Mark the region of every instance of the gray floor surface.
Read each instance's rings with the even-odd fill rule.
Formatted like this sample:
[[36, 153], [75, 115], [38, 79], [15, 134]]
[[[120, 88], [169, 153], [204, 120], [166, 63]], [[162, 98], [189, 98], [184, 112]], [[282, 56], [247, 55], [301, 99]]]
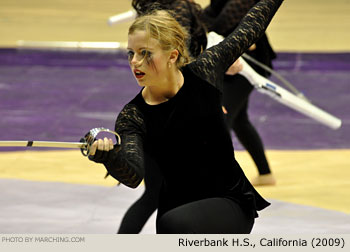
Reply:
[[[143, 185], [136, 189], [131, 189], [124, 186], [111, 187], [45, 182], [39, 182], [11, 179], [0, 179], [0, 189], [1, 193], [0, 204], [0, 233], [7, 234], [114, 234], [117, 230], [122, 217], [127, 209], [143, 192]], [[313, 207], [300, 205], [269, 199], [272, 205], [261, 212], [251, 234], [350, 234], [350, 214]], [[142, 234], [155, 234], [155, 213], [143, 229]]]

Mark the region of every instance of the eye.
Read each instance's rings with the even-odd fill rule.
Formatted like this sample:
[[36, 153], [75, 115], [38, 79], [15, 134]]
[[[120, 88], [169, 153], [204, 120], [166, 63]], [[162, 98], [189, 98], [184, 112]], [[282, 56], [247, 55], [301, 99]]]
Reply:
[[134, 56], [134, 52], [133, 51], [129, 51], [127, 52], [128, 60], [131, 61], [132, 60]]
[[141, 54], [143, 57], [147, 57], [150, 58], [151, 56], [151, 52], [147, 50], [143, 50], [142, 49]]

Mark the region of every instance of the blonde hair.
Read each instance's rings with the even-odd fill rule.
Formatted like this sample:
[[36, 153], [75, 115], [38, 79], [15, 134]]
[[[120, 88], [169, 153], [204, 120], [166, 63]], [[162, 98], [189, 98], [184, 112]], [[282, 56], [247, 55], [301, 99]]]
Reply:
[[191, 62], [190, 55], [188, 51], [186, 42], [188, 37], [186, 30], [176, 21], [168, 11], [162, 10], [156, 10], [150, 13], [137, 17], [129, 28], [128, 34], [131, 34], [138, 30], [141, 31], [146, 31], [147, 36], [157, 40], [164, 51], [178, 50], [179, 54], [176, 64], [177, 68], [180, 68]]

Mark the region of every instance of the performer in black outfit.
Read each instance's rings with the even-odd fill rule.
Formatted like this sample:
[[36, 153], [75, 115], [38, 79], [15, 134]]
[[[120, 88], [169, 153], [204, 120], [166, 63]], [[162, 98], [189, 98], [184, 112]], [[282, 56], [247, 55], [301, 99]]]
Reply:
[[[275, 179], [271, 172], [267, 159], [265, 155], [263, 143], [257, 131], [250, 121], [248, 115], [248, 111], [249, 96], [254, 88], [244, 76], [238, 74], [234, 75], [225, 75], [224, 79], [224, 84], [223, 88], [224, 92], [223, 100], [224, 106], [227, 112], [227, 125], [229, 129], [233, 129], [238, 139], [248, 152], [254, 161], [260, 175], [251, 181], [254, 186], [267, 185], [275, 185]], [[253, 5], [260, 0], [211, 0], [210, 5], [204, 9], [202, 19], [206, 25], [209, 31], [213, 31], [225, 37], [227, 36], [236, 28], [240, 21]], [[276, 56], [270, 45], [265, 32], [262, 36], [246, 53], [267, 66], [272, 67], [272, 61]], [[254, 70], [263, 76], [269, 77], [269, 73], [254, 64], [250, 64]]]
[[[169, 11], [174, 18], [183, 26], [190, 35], [186, 44], [192, 57], [196, 57], [205, 50], [207, 44], [206, 29], [200, 19], [202, 8], [197, 4], [188, 0], [133, 0], [132, 5], [139, 16], [143, 15], [153, 9], [161, 9]], [[119, 234], [135, 234], [140, 233], [145, 224], [149, 218], [155, 211], [158, 207], [159, 192], [161, 187], [162, 179], [156, 163], [149, 160], [145, 166], [145, 177], [144, 179], [145, 189], [141, 197], [132, 204], [123, 217], [120, 225], [118, 231]]]
[[130, 65], [139, 85], [143, 87], [139, 94], [123, 108], [118, 116], [115, 129], [121, 136], [121, 146], [113, 146], [112, 139], [100, 139], [94, 142], [89, 156], [91, 160], [105, 165], [109, 174], [125, 185], [134, 188], [138, 186], [144, 177], [147, 159], [156, 162], [163, 178], [160, 194], [157, 218], [157, 233], [250, 233], [257, 213], [269, 205], [256, 191], [245, 176], [239, 165], [235, 160], [231, 138], [226, 126], [221, 106], [222, 78], [229, 66], [261, 36], [283, 0], [261, 0], [249, 12], [239, 25], [224, 41], [200, 54], [195, 60], [191, 61], [186, 46], [186, 32], [170, 14], [163, 10], [137, 18], [129, 30], [128, 48]]

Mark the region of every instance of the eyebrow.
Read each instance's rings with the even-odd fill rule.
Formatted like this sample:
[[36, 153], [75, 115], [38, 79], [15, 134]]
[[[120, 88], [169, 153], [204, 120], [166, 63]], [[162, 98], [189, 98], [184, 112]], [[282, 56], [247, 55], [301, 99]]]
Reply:
[[[142, 48], [138, 48], [138, 50], [144, 50], [142, 49], [151, 50], [154, 48], [146, 47], [140, 47]], [[128, 47], [127, 50], [133, 50], [133, 49]]]

